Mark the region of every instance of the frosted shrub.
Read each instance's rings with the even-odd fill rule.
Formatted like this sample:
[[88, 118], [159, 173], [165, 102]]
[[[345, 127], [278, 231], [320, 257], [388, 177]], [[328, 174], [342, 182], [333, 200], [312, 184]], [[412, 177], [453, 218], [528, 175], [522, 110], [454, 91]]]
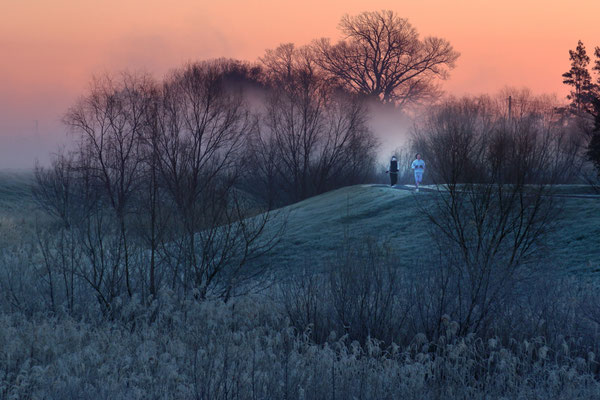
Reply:
[[415, 284], [415, 275], [396, 268], [384, 246], [370, 244], [345, 250], [329, 272], [322, 275], [305, 274], [257, 295], [242, 295], [227, 301], [199, 300], [177, 288], [158, 287], [155, 296], [114, 294], [109, 316], [102, 316], [93, 292], [81, 282], [75, 282], [75, 296], [62, 285], [49, 285], [49, 272], [60, 275], [64, 268], [48, 269], [26, 242], [0, 252], [0, 400], [9, 399], [269, 399], [496, 398], [597, 398], [600, 394], [598, 354], [598, 287], [549, 277], [520, 282], [511, 296], [504, 299], [501, 308], [493, 309], [485, 328], [465, 333], [451, 301], [436, 310], [429, 285], [440, 277], [423, 276], [424, 284]]
[[504, 345], [497, 339], [483, 341], [475, 336], [443, 336], [432, 341], [423, 334], [416, 335], [408, 346], [399, 346], [368, 338], [363, 345], [345, 335], [329, 338], [325, 344], [314, 344], [309, 333], [296, 330], [290, 326], [284, 312], [265, 296], [247, 296], [228, 302], [191, 302], [181, 308], [165, 304], [170, 297], [166, 292], [153, 324], [148, 315], [158, 311], [139, 306], [135, 325], [127, 321], [94, 323], [76, 322], [68, 318], [25, 318], [17, 313], [0, 315], [0, 399], [18, 398], [163, 399], [335, 399], [371, 399], [394, 398], [419, 399], [450, 398], [594, 398], [600, 395], [600, 385], [593, 372], [594, 356], [571, 358], [553, 356], [564, 350], [550, 347], [540, 337]]
[[327, 342], [332, 331], [341, 334], [348, 334], [350, 338], [365, 344], [368, 338], [376, 338], [390, 344], [406, 334], [403, 326], [410, 312], [410, 296], [411, 288], [407, 281], [407, 275], [397, 268], [394, 262], [394, 255], [386, 246], [367, 239], [364, 243], [344, 243], [337, 257], [330, 260], [328, 273], [319, 274], [305, 273], [293, 277], [287, 282], [279, 286], [279, 298], [292, 325], [299, 330], [309, 329], [313, 340], [319, 343]]

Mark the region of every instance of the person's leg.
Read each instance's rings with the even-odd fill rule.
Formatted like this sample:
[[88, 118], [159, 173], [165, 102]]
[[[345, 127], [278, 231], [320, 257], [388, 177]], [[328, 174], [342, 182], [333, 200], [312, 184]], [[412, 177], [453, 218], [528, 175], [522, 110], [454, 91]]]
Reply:
[[391, 180], [391, 186], [392, 186], [396, 185], [397, 181], [398, 175], [397, 173], [392, 173], [390, 174]]
[[417, 192], [419, 189], [419, 187], [422, 181], [422, 175], [423, 175], [421, 171], [417, 172], [415, 172], [415, 176], [416, 190]]

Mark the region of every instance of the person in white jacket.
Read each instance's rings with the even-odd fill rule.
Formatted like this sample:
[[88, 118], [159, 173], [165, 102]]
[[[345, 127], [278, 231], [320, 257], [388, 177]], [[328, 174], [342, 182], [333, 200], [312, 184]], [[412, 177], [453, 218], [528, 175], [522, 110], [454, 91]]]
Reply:
[[417, 153], [415, 157], [417, 158], [412, 162], [411, 168], [414, 170], [415, 183], [416, 187], [416, 192], [420, 191], [419, 190], [419, 186], [422, 181], [424, 170], [425, 172], [425, 164], [424, 160], [421, 159], [421, 154]]

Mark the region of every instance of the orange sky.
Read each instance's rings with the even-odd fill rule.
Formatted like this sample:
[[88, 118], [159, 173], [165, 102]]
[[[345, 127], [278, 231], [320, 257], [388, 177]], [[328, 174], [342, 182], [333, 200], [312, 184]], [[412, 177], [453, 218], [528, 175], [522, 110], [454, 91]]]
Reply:
[[318, 37], [339, 38], [337, 24], [344, 13], [355, 14], [368, 10], [390, 9], [407, 18], [423, 36], [430, 35], [445, 37], [462, 54], [444, 89], [453, 94], [494, 92], [506, 85], [530, 87], [536, 93], [555, 93], [563, 98], [567, 91], [561, 83], [561, 74], [569, 68], [568, 50], [575, 47], [578, 39], [583, 40], [590, 54], [600, 43], [600, 0], [581, 0], [571, 7], [566, 0], [506, 0], [493, 2], [485, 0], [411, 0], [407, 1], [321, 0], [288, 1], [258, 0], [162, 0], [0, 0], [0, 168], [13, 165], [13, 161], [27, 160], [48, 151], [39, 143], [53, 143], [63, 135], [59, 120], [61, 115], [85, 90], [92, 75], [128, 69], [144, 69], [158, 77], [187, 61], [219, 57], [228, 57], [253, 60], [282, 42], [305, 44]]

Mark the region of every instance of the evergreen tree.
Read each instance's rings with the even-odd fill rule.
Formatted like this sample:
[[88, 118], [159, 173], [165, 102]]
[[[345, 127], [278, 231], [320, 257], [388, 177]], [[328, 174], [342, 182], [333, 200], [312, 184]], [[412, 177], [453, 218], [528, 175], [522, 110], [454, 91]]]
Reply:
[[596, 59], [593, 69], [598, 75], [596, 85], [592, 85], [589, 96], [591, 105], [591, 113], [594, 118], [594, 129], [592, 133], [590, 141], [588, 145], [587, 152], [588, 159], [593, 163], [600, 177], [600, 47], [596, 47], [594, 55]]
[[596, 59], [595, 61], [595, 65], [593, 68], [598, 74], [597, 82], [600, 86], [600, 47], [596, 47], [595, 50], [595, 55]]
[[573, 89], [567, 97], [571, 102], [571, 106], [577, 114], [587, 110], [586, 104], [588, 101], [588, 93], [592, 88], [591, 76], [588, 70], [590, 59], [582, 42], [578, 41], [577, 47], [575, 51], [569, 50], [571, 65], [571, 69], [562, 75], [564, 79], [562, 82], [573, 87]]
[[593, 135], [588, 145], [587, 152], [588, 159], [593, 163], [600, 177], [600, 132], [596, 131]]
[[590, 62], [590, 58], [587, 54], [584, 44], [580, 40], [575, 50], [569, 50], [571, 65], [570, 70], [562, 75], [564, 79], [563, 83], [569, 85], [573, 88], [567, 97], [571, 102], [570, 107], [572, 112], [577, 116], [587, 118], [591, 117], [593, 124], [588, 132], [590, 139], [588, 143], [586, 154], [588, 160], [592, 162], [600, 177], [600, 47], [596, 47], [594, 52], [595, 60], [592, 71], [598, 74], [596, 82], [592, 82], [592, 76], [588, 69]]
[[[588, 146], [586, 154], [588, 158], [594, 165], [600, 178], [600, 95], [600, 91], [596, 90], [591, 102], [594, 120], [594, 126]], [[600, 56], [595, 67], [600, 70]], [[598, 89], [600, 85], [596, 85], [596, 89]], [[600, 84], [600, 75], [598, 80]], [[597, 53], [600, 53], [597, 48]]]

